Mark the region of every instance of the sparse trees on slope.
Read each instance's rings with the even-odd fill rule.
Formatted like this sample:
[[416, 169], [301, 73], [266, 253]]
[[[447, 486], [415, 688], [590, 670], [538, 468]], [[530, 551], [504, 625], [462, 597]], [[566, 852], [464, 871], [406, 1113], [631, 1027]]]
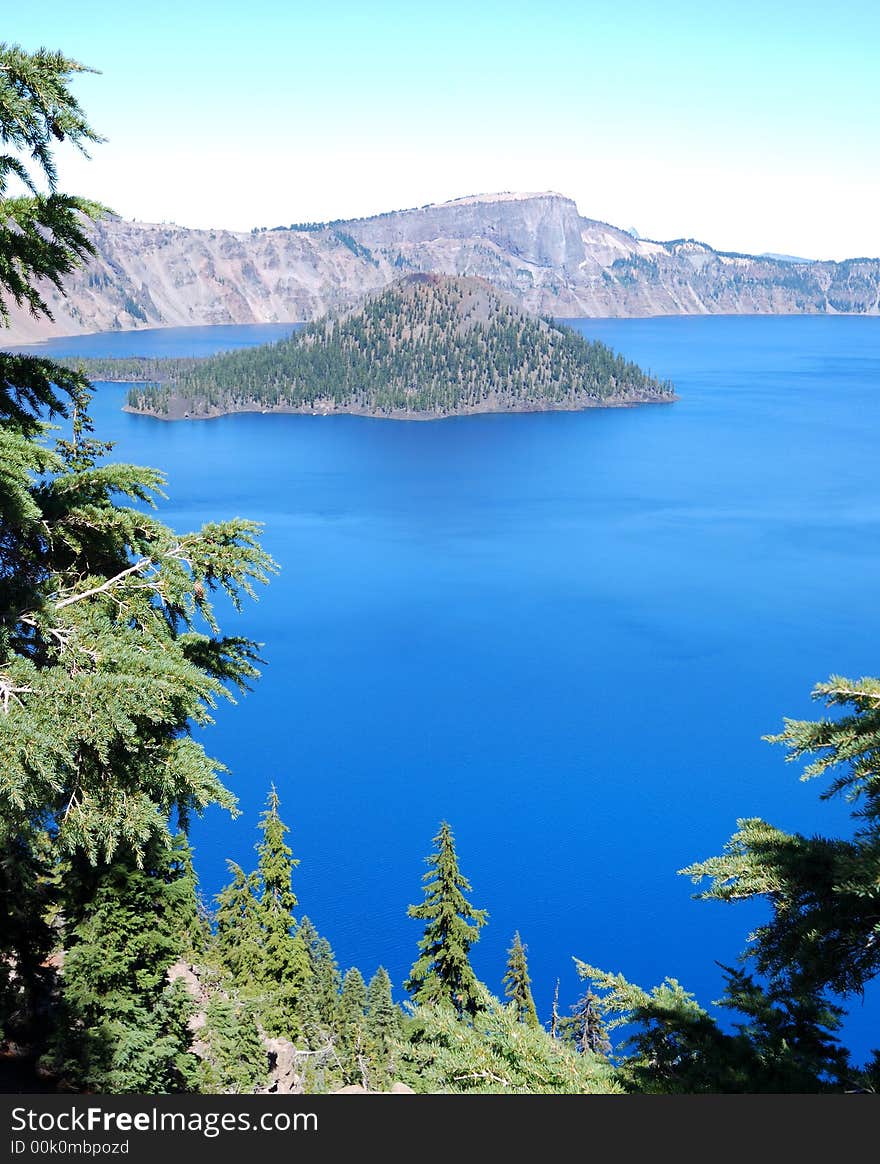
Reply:
[[419, 942], [420, 955], [411, 970], [405, 987], [416, 1003], [446, 1002], [452, 1005], [459, 1016], [473, 1016], [481, 1007], [483, 994], [468, 957], [471, 947], [478, 939], [480, 930], [488, 920], [487, 911], [473, 908], [464, 895], [472, 888], [459, 869], [452, 830], [445, 820], [433, 840], [437, 850], [426, 859], [430, 869], [423, 877], [425, 902], [408, 907], [409, 916], [426, 922], [423, 938]]

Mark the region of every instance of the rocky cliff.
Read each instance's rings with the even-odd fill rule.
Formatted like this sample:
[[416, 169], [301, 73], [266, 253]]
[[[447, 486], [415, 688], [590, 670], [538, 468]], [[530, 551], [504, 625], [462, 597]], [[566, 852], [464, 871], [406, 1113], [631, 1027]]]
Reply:
[[841, 262], [798, 262], [779, 258], [720, 253], [696, 241], [653, 242], [580, 215], [573, 200], [548, 192], [478, 196], [355, 220], [247, 233], [197, 229], [109, 219], [93, 228], [98, 258], [67, 280], [67, 298], [45, 289], [56, 320], [50, 325], [17, 312], [3, 339], [6, 344], [57, 335], [114, 329], [311, 320], [332, 309], [344, 307], [410, 272], [429, 272], [485, 278], [532, 311], [561, 317], [717, 313], [880, 313], [880, 259], [854, 259]]

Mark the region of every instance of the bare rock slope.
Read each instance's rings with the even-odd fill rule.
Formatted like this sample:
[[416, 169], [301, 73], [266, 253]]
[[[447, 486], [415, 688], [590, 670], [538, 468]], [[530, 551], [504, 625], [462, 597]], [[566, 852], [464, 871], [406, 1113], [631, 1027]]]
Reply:
[[67, 281], [67, 297], [45, 290], [56, 321], [47, 325], [16, 312], [4, 342], [111, 329], [312, 320], [333, 309], [344, 307], [410, 272], [484, 277], [528, 310], [560, 317], [684, 314], [821, 313], [880, 313], [880, 259], [854, 259], [841, 262], [800, 262], [770, 257], [720, 253], [693, 239], [662, 243], [635, 238], [621, 229], [580, 216], [574, 201], [553, 192], [478, 196], [356, 220], [244, 233], [107, 219], [93, 228], [98, 258]]

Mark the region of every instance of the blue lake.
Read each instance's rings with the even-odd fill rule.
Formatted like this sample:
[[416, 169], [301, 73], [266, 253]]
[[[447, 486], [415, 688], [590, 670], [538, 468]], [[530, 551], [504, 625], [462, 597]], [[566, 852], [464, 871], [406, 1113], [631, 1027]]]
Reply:
[[[740, 817], [761, 816], [786, 829], [838, 833], [850, 829], [844, 804], [819, 802], [820, 784], [802, 783], [780, 748], [761, 741], [788, 716], [818, 715], [809, 690], [832, 673], [860, 676], [880, 671], [880, 488], [880, 320], [848, 317], [711, 317], [573, 322], [677, 385], [675, 405], [406, 423], [358, 418], [242, 415], [206, 422], [165, 423], [122, 413], [125, 388], [101, 385], [95, 402], [99, 434], [117, 441], [115, 456], [161, 467], [170, 482], [163, 517], [181, 530], [224, 515], [258, 518], [282, 573], [226, 630], [260, 639], [267, 663], [257, 688], [204, 734], [205, 747], [229, 766], [243, 817], [211, 813], [192, 830], [204, 893], [211, 897], [226, 879], [225, 857], [252, 866], [256, 820], [271, 780], [279, 787], [296, 857], [299, 905], [331, 940], [343, 968], [356, 963], [369, 976], [381, 962], [399, 985], [415, 957], [420, 928], [405, 909], [421, 899], [421, 875], [439, 820], [450, 820], [473, 902], [491, 913], [472, 958], [478, 972], [497, 992], [514, 929], [526, 941], [539, 1011], [547, 1018], [557, 976], [566, 1007], [578, 994], [573, 954], [649, 987], [673, 975], [707, 1004], [721, 992], [719, 961], [732, 964], [762, 909], [696, 902], [677, 868], [720, 851]], [[31, 348], [50, 354], [191, 354], [267, 341], [291, 330], [276, 326], [181, 329], [75, 338]], [[852, 1007], [845, 1040], [862, 1059], [874, 1044], [880, 1001], [871, 993]]]

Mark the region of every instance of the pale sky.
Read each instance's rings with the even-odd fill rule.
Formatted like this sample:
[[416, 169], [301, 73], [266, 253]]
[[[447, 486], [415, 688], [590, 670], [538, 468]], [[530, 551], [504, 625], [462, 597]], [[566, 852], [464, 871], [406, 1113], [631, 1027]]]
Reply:
[[595, 0], [394, 2], [299, 0], [154, 0], [125, 6], [117, 0], [45, 0], [26, 7], [3, 0], [2, 37], [12, 44], [60, 49], [102, 72], [76, 81], [76, 89], [96, 129], [108, 138], [87, 162], [61, 151], [62, 188], [97, 198], [127, 218], [233, 229], [360, 216], [488, 191], [553, 189], [574, 199], [582, 213], [660, 240], [692, 236], [721, 249], [833, 258], [880, 254], [880, 86], [880, 7], [876, 3], [742, 0], [714, 10], [703, 0]]

